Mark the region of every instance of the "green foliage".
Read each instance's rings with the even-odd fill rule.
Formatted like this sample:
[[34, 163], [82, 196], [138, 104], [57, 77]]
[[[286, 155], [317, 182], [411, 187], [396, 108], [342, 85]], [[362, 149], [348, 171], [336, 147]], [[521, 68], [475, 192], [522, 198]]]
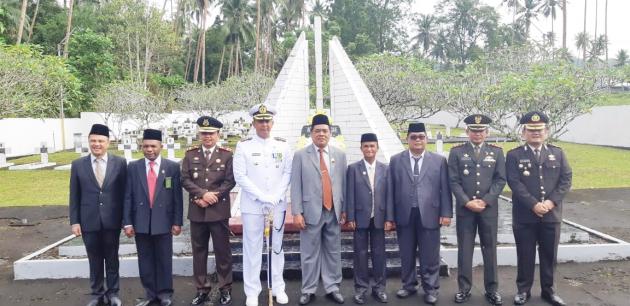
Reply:
[[81, 82], [70, 72], [63, 59], [55, 56], [42, 55], [40, 50], [33, 46], [6, 46], [0, 46], [0, 118], [23, 116], [34, 117], [38, 118], [59, 116], [61, 104], [62, 102], [67, 115], [75, 115], [82, 109], [81, 102], [82, 98], [81, 87]]
[[80, 30], [73, 34], [70, 42], [68, 63], [72, 71], [81, 81], [83, 85], [83, 92], [88, 101], [92, 100], [94, 95], [94, 91], [103, 85], [112, 82], [116, 75], [116, 68], [114, 64], [114, 57], [112, 53], [113, 48], [113, 44], [110, 39], [89, 29], [84, 30]]

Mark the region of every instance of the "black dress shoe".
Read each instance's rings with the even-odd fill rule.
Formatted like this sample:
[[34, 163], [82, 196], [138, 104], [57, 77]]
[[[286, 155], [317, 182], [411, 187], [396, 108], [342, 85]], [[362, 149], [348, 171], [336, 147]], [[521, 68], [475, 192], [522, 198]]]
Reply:
[[200, 305], [208, 301], [209, 299], [208, 293], [206, 293], [198, 292], [196, 296], [193, 299], [191, 303], [192, 306]]
[[305, 293], [301, 295], [299, 299], [299, 304], [302, 305], [306, 305], [308, 304], [315, 299], [315, 295], [313, 294]]
[[344, 299], [340, 292], [338, 291], [334, 291], [327, 294], [326, 295], [327, 298], [332, 301], [338, 304], [342, 304], [344, 303]]
[[470, 291], [461, 291], [457, 293], [456, 293], [454, 297], [454, 302], [457, 303], [463, 303], [467, 301], [468, 301], [471, 296], [471, 295]]
[[355, 294], [353, 298], [354, 302], [357, 304], [364, 304], [365, 302], [365, 294], [361, 293], [359, 294]]
[[547, 294], [543, 293], [541, 296], [543, 300], [544, 300], [554, 306], [564, 306], [567, 304], [556, 294]]
[[381, 303], [386, 303], [388, 302], [388, 298], [386, 293], [382, 291], [374, 291], [373, 290], [372, 295], [375, 299], [376, 300]]
[[522, 305], [526, 304], [531, 296], [531, 294], [529, 293], [517, 293], [514, 298], [514, 304], [517, 305]]
[[485, 295], [486, 300], [492, 305], [502, 305], [503, 303], [501, 295], [497, 292], [486, 292]]
[[229, 289], [221, 289], [220, 292], [219, 304], [222, 305], [231, 305], [232, 303], [231, 290]]
[[403, 298], [403, 299], [408, 297], [417, 293], [417, 290], [408, 290], [404, 288], [397, 291], [396, 296], [399, 298]]
[[425, 294], [424, 298], [424, 302], [427, 304], [432, 305], [436, 304], [438, 300], [437, 296], [430, 294]]

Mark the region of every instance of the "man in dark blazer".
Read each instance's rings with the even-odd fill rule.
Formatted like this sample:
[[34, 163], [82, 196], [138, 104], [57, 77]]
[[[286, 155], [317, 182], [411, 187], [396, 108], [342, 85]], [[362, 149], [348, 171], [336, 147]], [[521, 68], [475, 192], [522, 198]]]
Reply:
[[190, 221], [193, 258], [193, 275], [197, 293], [190, 304], [199, 305], [209, 300], [210, 284], [207, 274], [207, 263], [209, 238], [212, 237], [220, 295], [219, 300], [219, 305], [228, 305], [232, 303], [231, 291], [232, 281], [232, 256], [229, 240], [230, 196], [230, 192], [235, 185], [233, 170], [233, 154], [231, 150], [217, 145], [223, 124], [215, 118], [202, 115], [197, 122], [201, 145], [190, 148], [185, 154], [182, 164], [181, 177], [183, 186], [189, 193], [189, 204], [188, 217]]
[[[112, 305], [123, 305], [119, 297], [119, 263], [118, 254], [120, 233], [121, 229], [127, 165], [125, 159], [108, 153], [109, 142], [109, 127], [99, 124], [93, 124], [88, 137], [91, 154], [73, 161], [71, 167], [69, 203], [69, 215], [73, 235], [82, 236], [88, 257], [90, 269], [90, 276], [91, 298], [87, 306], [94, 306], [100, 303], [108, 303]], [[107, 285], [104, 287], [105, 270]]]
[[300, 244], [302, 276], [302, 285], [299, 305], [305, 305], [313, 301], [318, 284], [321, 279], [326, 293], [326, 297], [336, 303], [343, 304], [345, 300], [339, 290], [342, 277], [340, 226], [345, 221], [342, 213], [346, 188], [346, 175], [347, 165], [345, 153], [341, 150], [329, 144], [331, 133], [330, 122], [327, 116], [323, 114], [318, 114], [313, 117], [311, 124], [311, 133], [312, 143], [295, 153], [292, 161], [291, 180], [291, 209], [296, 227], [300, 229]]
[[422, 285], [425, 293], [424, 300], [426, 304], [434, 304], [438, 301], [440, 256], [440, 226], [449, 226], [453, 215], [452, 206], [452, 198], [449, 185], [447, 161], [443, 156], [426, 151], [427, 137], [424, 123], [410, 123], [407, 138], [409, 149], [395, 155], [391, 158], [389, 168], [388, 209], [393, 210], [397, 231], [401, 260], [401, 275], [403, 286], [397, 293], [398, 298], [407, 298], [417, 292], [416, 255], [420, 246], [420, 265]]
[[498, 198], [506, 184], [505, 169], [505, 158], [501, 148], [485, 142], [488, 135], [488, 128], [492, 120], [487, 116], [480, 114], [474, 114], [463, 119], [467, 126], [466, 133], [469, 138], [469, 142], [452, 148], [449, 154], [449, 176], [451, 190], [456, 200], [456, 223], [458, 254], [458, 279], [459, 291], [453, 300], [457, 303], [462, 303], [470, 299], [472, 284], [472, 263], [476, 234], [478, 229], [484, 264], [485, 299], [492, 305], [502, 305], [502, 298], [498, 291], [497, 262], [496, 256], [498, 217]]
[[[348, 226], [354, 230], [354, 270], [355, 292], [354, 301], [358, 304], [364, 304], [367, 291], [371, 289], [373, 297], [381, 303], [387, 303], [387, 296], [385, 292], [386, 276], [385, 230], [390, 230], [393, 226], [393, 210], [387, 210], [387, 187], [388, 169], [387, 165], [376, 160], [376, 155], [378, 151], [378, 140], [376, 134], [366, 133], [361, 136], [361, 148], [364, 158], [348, 166], [346, 184], [346, 202], [344, 213], [346, 213]], [[368, 248], [371, 252], [372, 267], [371, 274], [368, 268]], [[369, 278], [372, 274], [372, 282]]]
[[180, 180], [180, 168], [178, 163], [162, 158], [160, 154], [162, 147], [162, 131], [147, 128], [143, 133], [142, 150], [145, 158], [132, 162], [128, 165], [123, 220], [125, 234], [129, 237], [135, 236], [138, 258], [139, 274], [147, 298], [136, 305], [147, 306], [154, 302], [159, 302], [161, 306], [172, 306], [173, 283], [172, 273], [173, 235], [180, 235], [183, 219], [182, 190]]
[[570, 189], [572, 180], [572, 172], [565, 154], [561, 148], [545, 143], [548, 133], [548, 118], [543, 112], [534, 111], [523, 115], [519, 123], [523, 125], [522, 136], [527, 143], [509, 151], [506, 157], [506, 171], [508, 184], [512, 190], [512, 204], [513, 230], [517, 251], [517, 276], [516, 283], [518, 291], [514, 299], [515, 305], [523, 305], [529, 300], [534, 277], [536, 253], [536, 245], [538, 247], [541, 293], [542, 299], [553, 305], [565, 305], [564, 301], [557, 295], [553, 286], [562, 217], [562, 203], [565, 196]]

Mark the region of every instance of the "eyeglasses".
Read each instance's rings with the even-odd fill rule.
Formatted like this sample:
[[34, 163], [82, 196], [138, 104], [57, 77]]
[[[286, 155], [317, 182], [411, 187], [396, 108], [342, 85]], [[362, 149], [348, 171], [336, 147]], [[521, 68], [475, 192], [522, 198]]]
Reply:
[[419, 140], [424, 140], [426, 139], [426, 135], [408, 135], [409, 139], [414, 141]]

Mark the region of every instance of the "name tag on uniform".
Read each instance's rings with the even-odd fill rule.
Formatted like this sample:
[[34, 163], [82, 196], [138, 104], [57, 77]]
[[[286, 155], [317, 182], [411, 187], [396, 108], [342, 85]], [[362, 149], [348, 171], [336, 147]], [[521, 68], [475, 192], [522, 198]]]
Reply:
[[165, 177], [165, 179], [164, 184], [166, 189], [171, 189], [172, 187], [172, 177]]

